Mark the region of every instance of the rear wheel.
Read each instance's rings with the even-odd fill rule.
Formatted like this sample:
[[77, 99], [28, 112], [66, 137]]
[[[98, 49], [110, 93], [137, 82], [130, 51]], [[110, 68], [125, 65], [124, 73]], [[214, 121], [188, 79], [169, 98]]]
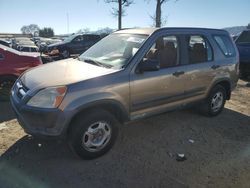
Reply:
[[69, 50], [65, 49], [61, 52], [61, 56], [65, 59], [65, 58], [69, 58], [70, 57], [70, 53]]
[[226, 91], [224, 87], [220, 85], [216, 85], [211, 91], [209, 95], [202, 106], [201, 109], [203, 113], [204, 114], [208, 116], [218, 116], [216, 115], [220, 114], [224, 107], [226, 99]]
[[69, 135], [69, 143], [74, 152], [76, 152], [81, 158], [86, 159], [93, 159], [99, 157], [103, 155], [111, 149], [116, 139], [118, 132], [118, 121], [108, 112], [104, 110], [100, 109], [99, 110], [91, 111], [87, 114], [76, 119], [72, 125], [71, 124], [72, 128]]

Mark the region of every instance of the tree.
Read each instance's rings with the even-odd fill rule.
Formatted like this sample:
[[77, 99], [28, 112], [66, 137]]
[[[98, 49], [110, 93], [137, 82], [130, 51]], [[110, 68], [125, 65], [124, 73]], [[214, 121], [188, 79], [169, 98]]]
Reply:
[[126, 15], [125, 14], [125, 9], [124, 11], [125, 7], [126, 7], [130, 6], [133, 2], [133, 0], [105, 0], [106, 3], [116, 3], [118, 4], [118, 8], [113, 8], [112, 14], [117, 17], [118, 17], [118, 30], [122, 29], [122, 16]]
[[[168, 2], [172, 0], [156, 0], [156, 5], [155, 16], [150, 16], [153, 18], [154, 22], [154, 26], [157, 27], [161, 27], [163, 24], [162, 13], [162, 9], [161, 9], [163, 4]], [[176, 1], [178, 0], [174, 0]]]
[[75, 33], [85, 33], [83, 34], [91, 33], [91, 32], [90, 28], [86, 27], [82, 29], [80, 29]]
[[108, 34], [109, 34], [113, 32], [115, 30], [108, 27], [104, 27], [106, 28], [100, 28], [96, 31], [94, 32], [97, 34], [101, 34], [99, 35], [105, 34], [103, 35]]
[[247, 29], [250, 29], [250, 22], [247, 26]]
[[48, 27], [44, 27], [44, 28], [39, 30], [39, 36], [42, 37], [47, 37], [47, 38], [55, 36], [54, 35], [54, 30], [52, 28]]
[[34, 35], [36, 31], [37, 33], [39, 30], [39, 29], [38, 25], [34, 24], [29, 24], [31, 25], [26, 25], [21, 28], [21, 32], [24, 34], [30, 34]]
[[102, 38], [108, 35], [114, 31], [115, 30], [108, 27], [104, 27], [106, 28], [100, 28], [96, 31], [93, 33], [98, 34], [102, 37]]

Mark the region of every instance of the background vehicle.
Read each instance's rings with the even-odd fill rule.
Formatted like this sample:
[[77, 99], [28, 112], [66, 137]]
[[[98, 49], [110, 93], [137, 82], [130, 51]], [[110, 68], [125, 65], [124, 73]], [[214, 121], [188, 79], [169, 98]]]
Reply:
[[11, 101], [21, 125], [27, 133], [34, 135], [55, 137], [66, 136], [73, 150], [82, 158], [91, 159], [101, 156], [111, 148], [117, 136], [119, 125], [125, 122], [143, 118], [175, 109], [198, 103], [203, 113], [208, 116], [216, 116], [222, 112], [225, 102], [230, 99], [231, 92], [236, 86], [238, 79], [239, 56], [236, 47], [228, 33], [224, 30], [189, 28], [151, 28], [146, 29], [140, 29], [120, 30], [106, 37], [97, 43], [77, 58], [64, 60], [39, 67], [26, 72], [16, 83], [12, 90]]
[[0, 39], [0, 44], [8, 47], [11, 47], [11, 42], [4, 40]]
[[22, 37], [18, 38], [13, 38], [12, 41], [12, 48], [13, 48], [17, 50], [21, 49], [20, 48], [20, 46], [35, 46], [35, 43], [29, 38]]
[[20, 45], [22, 46], [18, 46], [18, 50], [22, 52], [39, 52], [39, 50], [37, 46], [33, 45], [34, 46], [30, 45]]
[[10, 88], [14, 82], [22, 73], [30, 68], [43, 64], [42, 63], [39, 53], [33, 53], [31, 54], [23, 52], [20, 52], [11, 48], [1, 45], [0, 46], [0, 86], [3, 88]]
[[99, 35], [91, 34], [78, 34], [76, 35], [72, 35], [66, 38], [64, 41], [57, 43], [49, 45], [47, 49], [48, 50], [48, 54], [52, 56], [61, 56], [62, 58], [66, 58], [70, 57], [71, 54], [80, 54], [87, 50], [89, 48], [98, 41], [100, 40], [100, 36]]
[[236, 40], [235, 42], [238, 48], [240, 57], [240, 76], [243, 80], [244, 79], [250, 80], [250, 30], [246, 30], [242, 32]]

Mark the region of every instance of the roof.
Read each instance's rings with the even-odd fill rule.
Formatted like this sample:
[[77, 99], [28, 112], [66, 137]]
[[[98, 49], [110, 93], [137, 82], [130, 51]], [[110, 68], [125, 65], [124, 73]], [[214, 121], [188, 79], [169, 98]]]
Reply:
[[124, 33], [135, 34], [139, 34], [150, 35], [155, 31], [159, 29], [160, 28], [134, 28], [132, 29], [124, 29], [116, 31], [115, 33]]
[[188, 30], [203, 31], [208, 31], [223, 32], [227, 32], [227, 31], [220, 29], [204, 28], [187, 27], [165, 27], [163, 28], [138, 28], [128, 29], [124, 29], [114, 32], [117, 33], [124, 33], [135, 34], [139, 34], [150, 35], [156, 31], [167, 30], [185, 30], [190, 31]]

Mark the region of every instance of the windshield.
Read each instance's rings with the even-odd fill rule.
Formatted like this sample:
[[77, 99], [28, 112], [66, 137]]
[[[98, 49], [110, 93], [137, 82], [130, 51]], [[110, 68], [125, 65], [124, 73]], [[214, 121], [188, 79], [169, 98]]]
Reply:
[[237, 44], [242, 43], [250, 43], [250, 31], [243, 31], [239, 37], [237, 38], [236, 42]]
[[110, 67], [117, 69], [123, 68], [135, 54], [137, 51], [141, 46], [148, 36], [147, 35], [129, 34], [111, 34], [103, 39], [99, 42], [97, 43], [85, 52], [79, 57], [79, 60], [83, 61], [87, 60], [91, 60]]

